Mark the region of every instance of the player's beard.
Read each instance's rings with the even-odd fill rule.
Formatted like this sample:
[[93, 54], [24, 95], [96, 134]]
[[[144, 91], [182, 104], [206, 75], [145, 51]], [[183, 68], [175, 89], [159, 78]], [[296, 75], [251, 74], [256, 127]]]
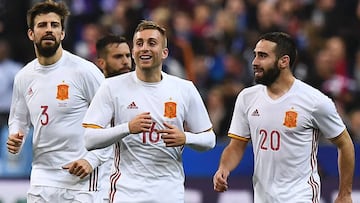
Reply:
[[280, 71], [278, 67], [277, 66], [277, 62], [275, 62], [271, 68], [265, 71], [264, 69], [262, 77], [255, 77], [255, 82], [258, 84], [262, 84], [266, 86], [269, 86], [274, 83], [279, 76], [280, 75]]
[[51, 57], [51, 56], [55, 55], [56, 52], [60, 45], [60, 42], [59, 41], [55, 41], [55, 44], [54, 44], [50, 46], [43, 46], [42, 43], [42, 39], [40, 42], [36, 43], [35, 44], [36, 48], [37, 47], [38, 54], [41, 56], [47, 57]]
[[129, 72], [130, 67], [124, 67], [119, 70], [115, 70], [114, 72], [113, 68], [107, 65], [106, 65], [105, 69], [107, 70], [107, 76], [105, 77], [111, 77], [123, 74]]

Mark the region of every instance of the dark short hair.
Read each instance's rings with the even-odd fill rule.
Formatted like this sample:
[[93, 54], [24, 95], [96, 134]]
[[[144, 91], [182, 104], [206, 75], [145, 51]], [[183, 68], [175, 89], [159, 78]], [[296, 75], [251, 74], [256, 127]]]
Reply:
[[126, 38], [118, 35], [112, 34], [108, 34], [98, 40], [97, 39], [96, 45], [96, 49], [98, 57], [104, 57], [106, 54], [106, 46], [110, 44], [116, 44], [127, 43], [127, 42]]
[[138, 25], [135, 30], [135, 33], [145, 30], [151, 29], [158, 30], [160, 33], [164, 38], [165, 39], [164, 42], [165, 47], [167, 46], [166, 31], [166, 29], [153, 21], [147, 20], [142, 20]]
[[290, 59], [290, 67], [293, 67], [297, 57], [297, 50], [295, 42], [293, 40], [289, 34], [282, 32], [269, 32], [271, 33], [266, 33], [262, 35], [259, 37], [259, 41], [261, 40], [265, 40], [270, 41], [276, 43], [276, 45], [275, 52], [277, 57], [279, 58], [285, 55], [288, 55]]
[[47, 0], [43, 2], [39, 2], [35, 4], [34, 4], [32, 8], [28, 10], [27, 15], [27, 22], [28, 28], [33, 30], [34, 26], [34, 21], [35, 17], [41, 14], [47, 14], [52, 12], [57, 14], [60, 17], [61, 21], [62, 30], [66, 29], [65, 28], [65, 22], [67, 18], [70, 14], [70, 12], [64, 2], [55, 2], [51, 0]]

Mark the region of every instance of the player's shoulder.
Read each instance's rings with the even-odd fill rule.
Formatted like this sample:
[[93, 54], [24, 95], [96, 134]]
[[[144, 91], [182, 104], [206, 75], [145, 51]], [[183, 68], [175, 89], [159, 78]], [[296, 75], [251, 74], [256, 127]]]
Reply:
[[63, 58], [65, 65], [66, 63], [65, 67], [67, 67], [71, 69], [81, 75], [88, 75], [88, 74], [92, 75], [96, 75], [96, 77], [104, 77], [100, 69], [92, 62], [88, 60], [74, 54], [68, 51], [64, 50], [64, 54]]
[[298, 99], [302, 101], [304, 105], [307, 104], [314, 107], [314, 108], [318, 108], [318, 107], [322, 108], [328, 105], [333, 103], [332, 99], [319, 90], [304, 82], [300, 80], [296, 79], [294, 84], [295, 86], [293, 91], [292, 92], [291, 96], [295, 96]]
[[136, 72], [134, 71], [129, 71], [131, 72], [124, 73], [114, 76], [113, 76], [106, 78], [106, 81], [114, 82], [117, 81], [115, 82], [126, 80], [132, 77], [132, 75]]
[[263, 94], [258, 94], [262, 91], [264, 91], [265, 86], [260, 84], [255, 84], [255, 85], [243, 88], [238, 94], [237, 97], [237, 101], [242, 103], [242, 104], [246, 106], [254, 104], [256, 98], [261, 97], [262, 97]]
[[182, 78], [180, 78], [180, 77], [168, 74], [169, 73], [162, 72], [162, 76], [166, 81], [171, 83], [174, 84], [182, 85], [187, 86], [193, 86], [193, 82], [189, 80]]
[[33, 70], [33, 68], [37, 62], [37, 59], [36, 58], [26, 64], [17, 72], [16, 77], [21, 77], [27, 74]]
[[326, 98], [327, 96], [319, 90], [308, 84], [298, 79], [296, 79], [295, 82], [296, 90], [298, 95], [302, 97], [310, 97], [311, 99], [318, 98]]
[[79, 56], [72, 53], [68, 51], [64, 50], [63, 49], [64, 59], [65, 63], [66, 63], [72, 66], [72, 68], [80, 68], [80, 70], [87, 69], [91, 69], [96, 68], [98, 69], [96, 65], [92, 62]]
[[121, 74], [116, 76], [111, 76], [113, 77], [106, 78], [103, 84], [108, 86], [120, 88], [118, 85], [119, 84], [121, 84], [121, 87], [126, 85], [125, 84], [135, 83], [134, 82], [134, 77], [136, 77], [135, 71], [129, 71], [131, 72]]
[[244, 96], [248, 96], [246, 97], [257, 94], [265, 88], [265, 86], [260, 84], [255, 84], [255, 85], [243, 88], [239, 93], [239, 95]]

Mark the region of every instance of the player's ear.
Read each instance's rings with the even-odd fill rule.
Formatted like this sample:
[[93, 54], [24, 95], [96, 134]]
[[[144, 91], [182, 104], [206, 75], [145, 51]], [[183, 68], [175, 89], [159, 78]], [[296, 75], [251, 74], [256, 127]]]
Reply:
[[289, 67], [290, 61], [290, 57], [287, 55], [285, 55], [281, 57], [278, 61], [278, 66], [280, 69], [284, 69], [288, 67]]
[[168, 56], [169, 51], [168, 48], [163, 48], [162, 53], [162, 59], [166, 59]]
[[30, 27], [27, 32], [28, 38], [32, 41], [34, 41], [34, 33], [32, 29], [31, 31]]
[[105, 60], [101, 58], [97, 58], [96, 63], [97, 66], [104, 71], [105, 65], [106, 64]]
[[64, 40], [65, 36], [65, 31], [63, 31], [65, 30], [61, 31], [61, 41]]

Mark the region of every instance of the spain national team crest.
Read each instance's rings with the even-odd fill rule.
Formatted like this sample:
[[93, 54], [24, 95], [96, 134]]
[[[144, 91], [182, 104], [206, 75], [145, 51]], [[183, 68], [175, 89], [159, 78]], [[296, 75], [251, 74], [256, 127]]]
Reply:
[[177, 104], [174, 102], [172, 101], [168, 101], [170, 102], [165, 102], [164, 117], [171, 118], [175, 118], [176, 116], [176, 110]]
[[57, 86], [57, 94], [56, 99], [60, 100], [64, 100], [69, 99], [69, 85], [65, 84], [61, 84]]
[[289, 128], [293, 128], [297, 126], [297, 121], [298, 113], [292, 109], [288, 111], [285, 114], [284, 122], [283, 125]]

